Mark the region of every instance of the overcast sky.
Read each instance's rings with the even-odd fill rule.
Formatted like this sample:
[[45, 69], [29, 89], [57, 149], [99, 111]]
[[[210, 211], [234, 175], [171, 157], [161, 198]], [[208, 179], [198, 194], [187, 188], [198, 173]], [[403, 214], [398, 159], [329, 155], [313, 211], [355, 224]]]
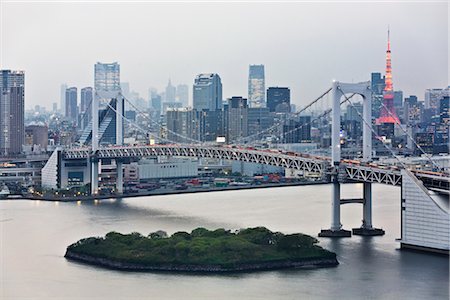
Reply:
[[416, 94], [422, 100], [425, 88], [448, 86], [448, 5], [445, 1], [432, 3], [376, 2], [369, 3], [349, 2], [307, 3], [105, 3], [1, 2], [1, 69], [24, 70], [26, 75], [26, 106], [43, 105], [50, 107], [53, 102], [59, 103], [61, 82], [79, 88], [93, 85], [93, 65], [97, 62], [119, 62], [121, 66], [121, 81], [129, 82], [131, 89], [137, 91], [146, 99], [148, 87], [154, 87], [161, 91], [166, 85], [169, 77], [174, 84], [189, 84], [191, 94], [194, 75], [204, 72], [216, 72], [222, 77], [224, 99], [236, 95], [247, 96], [248, 64], [264, 64], [266, 71], [266, 86], [287, 86], [291, 88], [292, 103], [303, 106], [328, 88], [332, 79], [347, 82], [369, 81], [371, 72], [384, 72], [387, 28], [390, 24], [394, 89], [403, 90], [405, 95]]

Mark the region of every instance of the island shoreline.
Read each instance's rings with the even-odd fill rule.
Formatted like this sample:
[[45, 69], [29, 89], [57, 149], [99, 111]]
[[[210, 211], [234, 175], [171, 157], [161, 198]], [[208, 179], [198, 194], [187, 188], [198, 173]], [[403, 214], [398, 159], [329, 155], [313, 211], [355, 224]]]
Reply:
[[271, 262], [251, 263], [241, 264], [232, 268], [225, 268], [219, 265], [200, 265], [178, 264], [164, 264], [157, 266], [142, 265], [131, 263], [126, 263], [104, 258], [90, 256], [90, 255], [76, 253], [72, 251], [67, 250], [64, 256], [66, 259], [75, 261], [94, 266], [98, 266], [109, 269], [116, 270], [134, 272], [155, 272], [178, 273], [216, 273], [220, 274], [235, 273], [240, 273], [277, 270], [290, 269], [312, 269], [328, 267], [335, 267], [339, 265], [339, 263], [336, 258], [317, 258], [305, 259], [301, 261], [285, 261]]

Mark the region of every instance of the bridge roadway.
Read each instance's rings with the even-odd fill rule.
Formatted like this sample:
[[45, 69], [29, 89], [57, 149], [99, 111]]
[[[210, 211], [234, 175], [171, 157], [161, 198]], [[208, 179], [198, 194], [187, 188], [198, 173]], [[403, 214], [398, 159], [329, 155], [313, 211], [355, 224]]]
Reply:
[[[138, 158], [154, 156], [173, 156], [186, 157], [209, 158], [240, 161], [263, 164], [298, 170], [312, 174], [319, 175], [324, 178], [336, 171], [330, 164], [330, 158], [292, 152], [287, 152], [274, 149], [264, 149], [244, 148], [229, 146], [175, 145], [140, 145], [136, 146], [119, 146], [103, 147], [98, 149], [95, 154], [91, 154], [91, 148], [74, 148], [63, 150], [63, 156], [65, 160], [86, 159], [92, 157], [99, 159], [117, 159]], [[398, 167], [384, 166], [371, 163], [365, 163], [355, 160], [346, 160], [342, 160], [338, 170], [340, 181], [345, 182], [364, 182], [379, 183], [391, 185], [401, 185], [401, 172]], [[438, 177], [447, 182], [448, 189], [448, 177]], [[426, 178], [426, 173], [421, 175]]]

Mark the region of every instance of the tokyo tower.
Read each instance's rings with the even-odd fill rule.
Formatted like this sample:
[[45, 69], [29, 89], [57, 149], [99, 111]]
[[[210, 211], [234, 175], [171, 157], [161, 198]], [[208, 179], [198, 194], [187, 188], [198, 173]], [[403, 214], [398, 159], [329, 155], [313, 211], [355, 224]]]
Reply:
[[388, 28], [388, 38], [386, 56], [386, 66], [385, 85], [383, 93], [383, 105], [381, 108], [380, 117], [376, 120], [376, 124], [396, 123], [400, 123], [395, 111], [394, 102], [394, 94], [392, 78], [391, 54], [390, 45], [390, 33]]

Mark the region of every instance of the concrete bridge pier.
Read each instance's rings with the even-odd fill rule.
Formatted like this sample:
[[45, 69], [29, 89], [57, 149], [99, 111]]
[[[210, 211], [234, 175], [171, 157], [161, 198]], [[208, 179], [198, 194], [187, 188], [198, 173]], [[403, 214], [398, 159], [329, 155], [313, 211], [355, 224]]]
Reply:
[[98, 159], [94, 158], [92, 158], [91, 161], [91, 195], [93, 195], [98, 194], [98, 190], [99, 174], [99, 163]]
[[351, 232], [347, 230], [342, 229], [342, 225], [340, 222], [340, 207], [341, 203], [340, 194], [340, 184], [338, 180], [337, 175], [333, 175], [332, 182], [332, 220], [330, 229], [324, 229], [317, 235], [320, 237], [351, 237]]
[[123, 185], [124, 187], [123, 180], [123, 165], [122, 161], [118, 160], [116, 160], [116, 168], [117, 172], [116, 185], [116, 192], [120, 194], [124, 193], [123, 192]]
[[353, 228], [351, 232], [355, 235], [369, 236], [373, 236], [384, 235], [385, 231], [382, 229], [372, 227], [372, 185], [368, 182], [363, 182], [363, 217], [362, 224], [360, 228]]

